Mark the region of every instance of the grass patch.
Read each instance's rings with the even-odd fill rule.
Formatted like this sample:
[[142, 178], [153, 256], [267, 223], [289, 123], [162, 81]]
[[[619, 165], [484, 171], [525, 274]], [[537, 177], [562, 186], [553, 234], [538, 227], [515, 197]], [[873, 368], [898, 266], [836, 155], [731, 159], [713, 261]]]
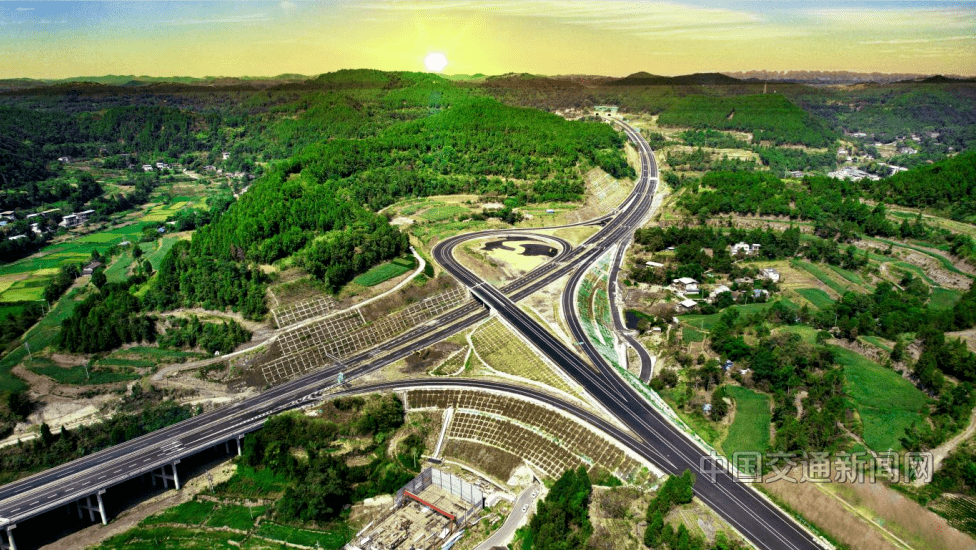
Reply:
[[834, 300], [824, 291], [822, 289], [814, 288], [801, 288], [795, 290], [798, 294], [819, 309], [824, 309], [834, 304]]
[[206, 526], [218, 528], [223, 527], [247, 531], [253, 528], [255, 519], [264, 514], [267, 509], [267, 506], [261, 506], [249, 507], [238, 505], [224, 505], [212, 511], [205, 523]]
[[899, 439], [913, 422], [921, 423], [926, 420], [929, 398], [898, 374], [862, 356], [840, 347], [833, 347], [837, 363], [844, 368], [845, 390], [850, 398], [854, 409], [859, 413], [863, 427], [863, 438], [866, 445], [876, 451], [898, 450], [902, 447]]
[[922, 268], [910, 263], [902, 261], [894, 262], [895, 266], [904, 272], [908, 272], [917, 277], [919, 277], [926, 281], [931, 287], [941, 287], [938, 283], [929, 277], [927, 273]]
[[174, 523], [192, 526], [199, 526], [203, 525], [214, 510], [217, 505], [212, 502], [192, 500], [165, 510], [158, 514], [149, 517], [142, 521], [140, 525], [170, 524]]
[[310, 547], [320, 547], [324, 550], [339, 550], [352, 539], [354, 532], [348, 527], [343, 525], [327, 531], [317, 531], [281, 525], [276, 523], [264, 522], [257, 528], [257, 535], [270, 539]]
[[858, 337], [861, 339], [874, 346], [884, 350], [888, 352], [892, 352], [892, 346], [883, 339], [876, 336], [870, 335], [868, 336], [864, 336]]
[[366, 287], [371, 287], [409, 272], [416, 268], [416, 259], [411, 256], [397, 259], [375, 266], [366, 272], [354, 278], [353, 283]]
[[446, 206], [438, 206], [429, 209], [420, 215], [421, 218], [434, 222], [455, 218], [460, 214], [468, 214], [469, 210], [465, 207], [453, 205]]
[[738, 310], [741, 316], [747, 316], [747, 315], [765, 311], [777, 301], [783, 301], [786, 306], [793, 307], [792, 303], [785, 299], [781, 298], [770, 302], [739, 305], [731, 306], [722, 312], [708, 315], [700, 315], [696, 314], [679, 316], [678, 319], [688, 327], [706, 331], [711, 331], [717, 323], [724, 312], [730, 309]]
[[735, 417], [726, 437], [721, 444], [726, 456], [730, 457], [737, 452], [765, 452], [770, 442], [770, 428], [771, 422], [770, 401], [768, 396], [739, 386], [726, 386], [726, 394], [736, 402]]
[[244, 464], [238, 464], [235, 474], [229, 479], [215, 486], [215, 492], [229, 496], [252, 498], [259, 497], [278, 496], [283, 492], [289, 481], [286, 477], [276, 476], [268, 468], [257, 470]]
[[472, 334], [471, 339], [479, 357], [495, 370], [542, 383], [570, 394], [574, 394], [573, 390], [530, 348], [497, 319], [492, 319], [482, 325]]
[[929, 308], [938, 311], [944, 311], [952, 309], [955, 304], [959, 301], [963, 293], [959, 290], [955, 290], [942, 288], [932, 288], [929, 300]]
[[53, 364], [39, 364], [35, 361], [28, 365], [28, 369], [37, 374], [46, 376], [61, 384], [76, 385], [87, 385], [106, 384], [139, 379], [141, 375], [130, 372], [126, 372], [129, 368], [121, 372], [97, 368], [86, 369], [84, 365], [66, 368]]
[[135, 355], [141, 355], [151, 359], [180, 358], [199, 358], [205, 355], [195, 352], [140, 346], [135, 346], [118, 352], [118, 354]]
[[108, 357], [103, 359], [98, 360], [96, 364], [100, 366], [128, 367], [137, 368], [145, 368], [154, 366], [154, 363], [145, 360], [137, 359], [132, 359], [113, 357]]
[[193, 550], [236, 549], [240, 545], [230, 544], [232, 540], [236, 542], [240, 539], [241, 535], [236, 533], [217, 531], [209, 531], [176, 527], [160, 526], [161, 527], [132, 529], [112, 537], [93, 548], [97, 550]]
[[801, 338], [803, 342], [813, 345], [816, 343], [816, 336], [819, 331], [813, 327], [802, 325], [794, 325], [790, 326], [784, 326], [778, 329], [778, 332], [794, 334], [798, 334]]

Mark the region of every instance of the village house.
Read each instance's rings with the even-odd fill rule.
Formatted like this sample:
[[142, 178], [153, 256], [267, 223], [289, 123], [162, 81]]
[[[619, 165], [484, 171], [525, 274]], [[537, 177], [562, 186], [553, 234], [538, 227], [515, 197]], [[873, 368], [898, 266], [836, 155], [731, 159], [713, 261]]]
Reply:
[[780, 273], [776, 269], [772, 268], [763, 268], [760, 273], [763, 279], [769, 280], [777, 284], [780, 280]]
[[673, 279], [672, 285], [676, 292], [695, 293], [699, 292], [698, 282], [694, 279], [687, 277], [681, 277], [683, 278]]
[[714, 288], [713, 288], [709, 296], [709, 302], [714, 301], [721, 293], [727, 292], [731, 293], [731, 289], [725, 285], [720, 285]]

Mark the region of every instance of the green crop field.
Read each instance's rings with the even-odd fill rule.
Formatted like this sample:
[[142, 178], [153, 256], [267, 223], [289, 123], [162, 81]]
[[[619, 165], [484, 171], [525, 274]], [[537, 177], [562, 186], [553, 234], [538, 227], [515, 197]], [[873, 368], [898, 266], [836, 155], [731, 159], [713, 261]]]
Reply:
[[770, 401], [768, 396], [739, 386], [726, 386], [727, 395], [735, 401], [735, 418], [729, 429], [728, 434], [722, 443], [722, 448], [728, 458], [737, 452], [765, 452], [770, 442], [770, 428], [771, 422]]
[[704, 333], [695, 328], [689, 327], [682, 327], [682, 341], [685, 343], [698, 342], [702, 342], [705, 337]]
[[848, 281], [860, 285], [865, 286], [866, 284], [865, 280], [857, 273], [837, 266], [827, 264], [828, 268]]
[[354, 278], [353, 283], [366, 287], [371, 287], [409, 272], [417, 267], [416, 260], [411, 255], [410, 257], [398, 258], [393, 260], [376, 266], [364, 273]]
[[863, 425], [863, 438], [866, 445], [877, 452], [901, 449], [899, 439], [913, 422], [924, 423], [927, 413], [928, 397], [895, 372], [844, 348], [833, 347], [838, 364], [844, 368], [845, 389], [860, 417]]
[[817, 308], [822, 309], [833, 305], [834, 301], [825, 291], [815, 288], [801, 288], [795, 290], [798, 294], [808, 301]]
[[467, 208], [460, 206], [449, 205], [451, 206], [440, 206], [428, 209], [419, 216], [429, 221], [440, 221], [454, 218], [460, 214], [466, 214], [470, 212]]
[[158, 248], [150, 252], [145, 256], [150, 262], [154, 270], [157, 272], [164, 257], [179, 239], [176, 237], [165, 237], [160, 240]]
[[[43, 296], [43, 289], [54, 276], [61, 264], [85, 262], [90, 258], [92, 250], [105, 250], [124, 241], [138, 241], [143, 224], [133, 224], [83, 236], [69, 242], [50, 245], [41, 250], [39, 257], [30, 257], [0, 266], [0, 276], [17, 274], [32, 273], [27, 280], [15, 282], [0, 294], [0, 303], [28, 300], [40, 300]], [[24, 285], [29, 280], [29, 286]]]
[[792, 260], [790, 264], [799, 269], [806, 271], [839, 294], [842, 295], [848, 291], [848, 288], [835, 280], [826, 273], [820, 266], [801, 260]]

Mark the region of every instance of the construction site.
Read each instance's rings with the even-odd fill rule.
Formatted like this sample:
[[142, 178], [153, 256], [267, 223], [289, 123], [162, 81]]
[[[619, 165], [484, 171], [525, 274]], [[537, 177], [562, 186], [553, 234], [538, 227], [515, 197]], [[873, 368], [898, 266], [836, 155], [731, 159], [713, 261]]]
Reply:
[[458, 477], [433, 468], [427, 468], [397, 492], [390, 514], [361, 531], [352, 542], [345, 546], [345, 550], [437, 550], [450, 548], [462, 535], [464, 527], [472, 517], [484, 507], [484, 496], [480, 489]]

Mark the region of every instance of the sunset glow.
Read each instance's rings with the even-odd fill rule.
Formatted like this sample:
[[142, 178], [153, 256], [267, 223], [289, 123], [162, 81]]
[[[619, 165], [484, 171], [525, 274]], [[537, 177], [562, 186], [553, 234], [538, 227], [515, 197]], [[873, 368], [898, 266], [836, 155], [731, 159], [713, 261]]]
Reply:
[[976, 75], [976, 6], [970, 2], [834, 2], [724, 2], [550, 1], [433, 2], [372, 0], [361, 2], [7, 2], [0, 4], [0, 77], [54, 78], [81, 75], [126, 74], [164, 76], [315, 74], [346, 68], [366, 67], [384, 70], [419, 70], [419, 61], [432, 52], [451, 52], [449, 74], [526, 72], [540, 74], [595, 74], [620, 76], [640, 71], [666, 75], [713, 71], [770, 70], [834, 70]]

